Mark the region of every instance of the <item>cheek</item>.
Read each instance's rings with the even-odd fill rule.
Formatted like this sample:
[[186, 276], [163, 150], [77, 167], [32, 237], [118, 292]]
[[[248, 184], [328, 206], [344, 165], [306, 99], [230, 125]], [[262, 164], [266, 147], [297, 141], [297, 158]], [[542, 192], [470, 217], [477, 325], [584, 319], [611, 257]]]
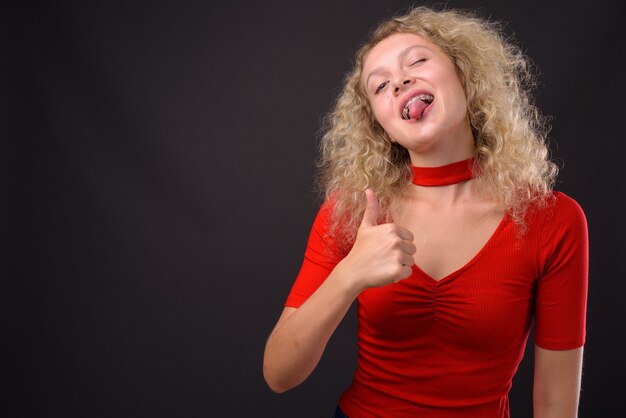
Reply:
[[374, 103], [372, 105], [372, 109], [376, 118], [380, 123], [386, 120], [389, 120], [393, 115], [393, 104], [392, 100], [386, 97], [382, 97]]
[[374, 117], [377, 122], [385, 129], [386, 122], [387, 122], [389, 118], [387, 109], [379, 103], [375, 103], [377, 104], [371, 104], [371, 109]]
[[458, 99], [458, 102], [463, 104], [464, 107], [467, 108], [467, 97], [464, 86], [460, 79], [456, 79], [455, 87], [456, 95]]
[[377, 109], [372, 109], [375, 120], [384, 133], [390, 138], [394, 138], [394, 128], [393, 121], [391, 118], [391, 113], [385, 110], [380, 109], [376, 110]]
[[449, 105], [452, 110], [454, 114], [458, 114], [461, 117], [465, 117], [467, 113], [467, 99], [463, 88], [460, 84], [454, 87], [450, 92], [450, 97], [452, 98], [452, 102]]

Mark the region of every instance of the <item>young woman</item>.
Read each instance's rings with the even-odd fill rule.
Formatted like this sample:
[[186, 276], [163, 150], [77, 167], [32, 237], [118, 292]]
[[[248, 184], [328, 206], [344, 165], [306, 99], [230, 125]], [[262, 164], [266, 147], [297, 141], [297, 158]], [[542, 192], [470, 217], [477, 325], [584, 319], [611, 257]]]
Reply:
[[302, 267], [265, 349], [264, 376], [273, 391], [284, 392], [305, 380], [316, 366], [329, 339], [353, 302], [358, 301], [358, 366], [352, 383], [341, 397], [336, 417], [509, 417], [508, 394], [534, 319], [535, 323], [535, 358], [534, 403], [535, 417], [577, 417], [584, 340], [588, 260], [586, 220], [580, 206], [568, 196], [551, 190], [558, 169], [549, 160], [545, 139], [547, 129], [529, 94], [532, 78], [525, 59], [517, 47], [506, 41], [496, 25], [465, 12], [416, 7], [405, 15], [382, 22], [356, 55], [356, 63], [337, 101], [321, 144], [320, 180], [327, 197], [313, 225]]

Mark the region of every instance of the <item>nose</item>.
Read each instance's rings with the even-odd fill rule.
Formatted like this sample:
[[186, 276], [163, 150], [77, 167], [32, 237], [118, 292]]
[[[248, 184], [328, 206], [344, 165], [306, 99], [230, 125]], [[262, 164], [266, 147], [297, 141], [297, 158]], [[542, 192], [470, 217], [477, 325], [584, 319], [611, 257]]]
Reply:
[[413, 80], [409, 77], [405, 76], [401, 76], [396, 79], [393, 84], [393, 90], [394, 94], [398, 94], [409, 86], [413, 84]]

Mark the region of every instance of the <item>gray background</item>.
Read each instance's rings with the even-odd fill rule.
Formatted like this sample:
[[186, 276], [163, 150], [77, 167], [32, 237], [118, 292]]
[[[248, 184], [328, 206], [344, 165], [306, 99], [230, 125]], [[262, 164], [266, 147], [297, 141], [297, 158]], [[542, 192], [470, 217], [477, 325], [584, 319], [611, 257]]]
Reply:
[[[3, 372], [12, 389], [4, 395], [6, 416], [123, 417], [329, 417], [356, 363], [354, 311], [340, 326], [319, 366], [307, 382], [282, 396], [271, 393], [261, 374], [263, 348], [300, 265], [311, 222], [320, 202], [312, 189], [320, 121], [337, 94], [357, 46], [377, 20], [405, 9], [412, 1], [345, 1], [303, 2], [129, 2], [125, 1], [21, 3], [4, 8], [2, 77], [2, 191], [2, 251], [4, 307], [3, 346], [8, 349]], [[551, 146], [554, 158], [563, 166], [557, 187], [579, 201], [588, 216], [591, 252], [587, 342], [580, 416], [605, 417], [620, 409], [624, 382], [624, 208], [624, 89], [623, 2], [507, 1], [448, 1], [450, 7], [469, 7], [504, 23], [541, 71], [536, 103], [552, 117]], [[531, 417], [532, 358], [526, 357], [515, 380], [511, 398], [513, 417]]]

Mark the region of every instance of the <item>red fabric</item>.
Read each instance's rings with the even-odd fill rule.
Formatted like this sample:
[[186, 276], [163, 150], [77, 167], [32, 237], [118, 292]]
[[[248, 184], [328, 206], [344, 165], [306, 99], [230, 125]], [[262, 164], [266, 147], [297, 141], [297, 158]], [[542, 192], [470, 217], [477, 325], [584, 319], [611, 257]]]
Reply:
[[463, 181], [471, 180], [474, 176], [473, 168], [475, 161], [475, 157], [443, 166], [433, 167], [420, 167], [411, 165], [412, 173], [412, 183], [421, 186], [441, 186], [453, 184]]
[[[392, 285], [365, 290], [358, 298], [358, 366], [352, 383], [342, 396], [340, 403], [342, 410], [350, 417], [508, 417], [508, 395], [513, 377], [522, 358], [533, 316], [535, 320], [535, 343], [545, 349], [562, 350], [580, 347], [585, 343], [585, 326], [588, 260], [587, 227], [583, 211], [575, 201], [561, 193], [556, 193], [554, 203], [547, 208], [535, 211], [527, 220], [528, 232], [520, 237], [513, 221], [506, 215], [490, 239], [474, 258], [461, 268], [436, 282], [414, 265], [412, 277]], [[299, 307], [318, 288], [342, 257], [328, 238], [328, 207], [323, 205], [313, 225], [301, 270], [286, 301], [286, 306]]]

